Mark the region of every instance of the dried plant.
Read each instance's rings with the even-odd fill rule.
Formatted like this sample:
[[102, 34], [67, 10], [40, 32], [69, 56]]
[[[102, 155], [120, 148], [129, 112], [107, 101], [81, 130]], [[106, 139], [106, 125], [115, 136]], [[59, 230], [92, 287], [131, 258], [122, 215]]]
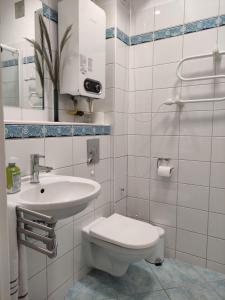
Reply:
[[[41, 81], [43, 80], [44, 82], [44, 74], [43, 67], [40, 61], [38, 54], [39, 54], [42, 59], [46, 64], [49, 75], [54, 87], [54, 89], [58, 90], [59, 88], [59, 71], [61, 56], [63, 50], [68, 40], [70, 39], [71, 35], [72, 25], [68, 26], [63, 36], [62, 40], [60, 44], [59, 51], [57, 50], [55, 54], [55, 58], [53, 62], [53, 53], [50, 39], [49, 34], [42, 15], [39, 15], [39, 25], [40, 25], [42, 45], [36, 41], [32, 39], [24, 38], [31, 44], [32, 44], [35, 50], [35, 61], [37, 69], [37, 71], [40, 77]], [[47, 51], [43, 44], [44, 44], [45, 41], [47, 45]]]

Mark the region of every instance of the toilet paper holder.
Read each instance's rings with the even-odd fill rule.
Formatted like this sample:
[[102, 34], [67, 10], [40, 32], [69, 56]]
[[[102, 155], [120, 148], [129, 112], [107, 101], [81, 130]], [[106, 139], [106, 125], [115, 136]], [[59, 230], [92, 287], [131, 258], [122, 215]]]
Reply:
[[[157, 170], [161, 164], [162, 165], [163, 162], [166, 162], [167, 165], [169, 165], [169, 162], [172, 160], [169, 158], [163, 158], [161, 157], [157, 159]], [[172, 171], [174, 168], [175, 167], [172, 167]]]

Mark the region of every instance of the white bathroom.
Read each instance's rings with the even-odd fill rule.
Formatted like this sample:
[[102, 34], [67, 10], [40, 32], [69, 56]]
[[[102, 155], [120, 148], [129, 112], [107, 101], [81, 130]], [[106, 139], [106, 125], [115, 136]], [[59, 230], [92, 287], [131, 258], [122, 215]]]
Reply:
[[225, 0], [0, 0], [0, 300], [225, 300]]

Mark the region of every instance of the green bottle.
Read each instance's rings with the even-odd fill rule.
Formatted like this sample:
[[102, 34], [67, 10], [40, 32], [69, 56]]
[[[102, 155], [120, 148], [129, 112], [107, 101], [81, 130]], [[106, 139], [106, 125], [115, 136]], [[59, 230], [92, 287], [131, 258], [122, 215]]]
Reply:
[[20, 168], [16, 165], [17, 159], [18, 158], [12, 157], [9, 160], [8, 166], [6, 169], [7, 188], [7, 193], [10, 194], [16, 193], [20, 191], [21, 187], [21, 173]]

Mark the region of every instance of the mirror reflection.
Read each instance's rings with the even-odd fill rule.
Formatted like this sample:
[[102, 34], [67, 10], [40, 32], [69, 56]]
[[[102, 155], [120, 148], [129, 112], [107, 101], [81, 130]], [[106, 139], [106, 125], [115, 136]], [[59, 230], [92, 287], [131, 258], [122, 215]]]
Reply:
[[44, 109], [44, 85], [43, 62], [41, 57], [35, 57], [34, 49], [30, 43], [24, 38], [33, 39], [41, 43], [41, 38], [39, 21], [39, 15], [42, 14], [42, 1], [38, 0], [21, 0], [17, 1], [11, 0], [0, 0], [0, 51], [1, 49], [0, 58], [1, 86], [0, 85], [2, 99], [5, 106], [9, 106], [20, 107], [28, 109]]
[[19, 53], [16, 49], [8, 47], [5, 45], [1, 44], [0, 47], [0, 57], [1, 65], [0, 63], [1, 71], [1, 79], [0, 83], [1, 95], [4, 105], [13, 106], [20, 106], [20, 98], [19, 75]]

